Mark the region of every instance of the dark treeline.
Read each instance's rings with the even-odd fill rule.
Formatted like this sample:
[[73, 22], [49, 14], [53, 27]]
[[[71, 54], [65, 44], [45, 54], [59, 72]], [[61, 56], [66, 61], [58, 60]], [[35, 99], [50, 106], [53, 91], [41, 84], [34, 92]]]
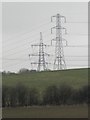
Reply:
[[25, 86], [21, 84], [18, 84], [14, 87], [3, 86], [2, 91], [2, 106], [5, 107], [9, 107], [24, 106], [41, 105], [69, 105], [84, 104], [88, 104], [90, 97], [90, 93], [88, 91], [90, 90], [90, 86], [83, 86], [83, 87], [78, 89], [74, 89], [74, 88], [68, 85], [60, 85], [60, 87], [55, 86], [55, 85], [47, 87], [46, 90], [41, 93], [39, 93], [39, 91], [37, 89], [33, 88], [29, 89], [31, 88], [26, 88]]

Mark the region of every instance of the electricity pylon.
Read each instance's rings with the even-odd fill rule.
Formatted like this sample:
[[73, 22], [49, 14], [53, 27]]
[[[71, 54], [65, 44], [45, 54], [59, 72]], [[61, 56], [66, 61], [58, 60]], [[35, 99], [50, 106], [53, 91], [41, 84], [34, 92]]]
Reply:
[[[64, 19], [64, 22], [66, 22], [66, 18], [65, 17], [60, 15], [61, 14], [58, 14], [56, 15], [51, 17], [51, 23], [53, 19], [53, 17], [57, 18], [56, 19], [56, 26], [51, 28], [51, 32], [52, 34], [52, 29], [56, 29], [56, 38], [51, 40], [57, 41], [56, 42], [55, 49], [55, 53], [54, 66], [54, 70], [59, 70], [66, 69], [66, 65], [64, 55], [63, 46], [63, 42], [64, 40], [67, 46], [67, 41], [66, 40], [62, 38], [62, 30], [65, 30], [65, 34], [66, 32], [66, 28], [65, 28], [61, 26], [62, 18]], [[51, 42], [52, 44], [52, 41]]]
[[38, 65], [37, 70], [38, 71], [44, 71], [48, 69], [48, 67], [47, 69], [48, 64], [51, 64], [45, 61], [45, 56], [50, 56], [50, 54], [44, 52], [44, 48], [48, 46], [50, 46], [43, 43], [42, 32], [40, 32], [40, 43], [38, 44], [34, 44], [30, 46], [34, 47], [38, 46], [39, 48], [39, 52], [35, 54], [29, 54], [29, 56], [38, 56], [38, 62], [31, 62], [31, 64], [37, 64]]

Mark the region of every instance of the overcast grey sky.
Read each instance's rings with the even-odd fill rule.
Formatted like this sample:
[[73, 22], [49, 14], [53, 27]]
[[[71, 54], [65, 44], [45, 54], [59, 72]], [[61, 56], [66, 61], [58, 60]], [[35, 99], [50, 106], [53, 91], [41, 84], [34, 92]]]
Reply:
[[[51, 42], [51, 39], [55, 38], [55, 31], [53, 31], [54, 35], [51, 35], [50, 31], [51, 27], [55, 26], [55, 19], [53, 23], [50, 22], [50, 17], [59, 13], [67, 18], [67, 23], [63, 24], [62, 22], [62, 26], [66, 27], [67, 29], [68, 34], [66, 35], [63, 34], [63, 38], [65, 38], [68, 42], [68, 47], [64, 47], [64, 51], [67, 68], [83, 67], [87, 67], [88, 53], [88, 46], [87, 48], [88, 42], [88, 3], [81, 3], [83, 2], [77, 3], [56, 3], [51, 2], [47, 3], [41, 3], [19, 2], [8, 3], [4, 2], [2, 6], [2, 19], [3, 25], [2, 23], [3, 41], [3, 70], [12, 71], [17, 71], [21, 68], [26, 68], [31, 69], [30, 62], [33, 61], [37, 62], [38, 59], [36, 57], [32, 57], [30, 61], [28, 55], [28, 54], [32, 53], [36, 53], [38, 50], [38, 48], [34, 48], [33, 51], [30, 45], [36, 43], [38, 43], [40, 38], [40, 32], [44, 33], [43, 34], [43, 41], [48, 44], [52, 43]], [[54, 48], [55, 42], [53, 42], [53, 47], [46, 48], [46, 52], [47, 52], [54, 55]], [[51, 63], [55, 62], [53, 61], [54, 57], [50, 57], [49, 60]], [[52, 69], [52, 65], [48, 66]]]

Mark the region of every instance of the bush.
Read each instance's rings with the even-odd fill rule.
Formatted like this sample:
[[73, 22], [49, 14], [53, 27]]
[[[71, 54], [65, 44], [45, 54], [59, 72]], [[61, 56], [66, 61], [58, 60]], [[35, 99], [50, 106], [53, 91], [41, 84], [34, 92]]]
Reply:
[[88, 104], [90, 104], [90, 84], [88, 87]]
[[55, 86], [49, 86], [46, 90], [43, 96], [43, 104], [47, 104], [54, 105], [58, 104], [59, 100], [58, 88]]
[[83, 87], [79, 89], [79, 103], [83, 103], [81, 104], [85, 103], [88, 103], [88, 86], [83, 86]]
[[[23, 85], [21, 83], [17, 84], [15, 87], [11, 87], [3, 86], [2, 89], [2, 105], [3, 107], [7, 107], [24, 106], [41, 105], [68, 105], [79, 104], [90, 103], [90, 96], [89, 89], [90, 91], [90, 86], [83, 86], [82, 88], [78, 89], [73, 89], [71, 86], [63, 84], [59, 86], [61, 87], [59, 87], [55, 86], [55, 85], [47, 87], [47, 89], [41, 94], [41, 97], [40, 95], [38, 91], [36, 90], [38, 89], [31, 88], [33, 89], [28, 89]], [[40, 98], [40, 97], [42, 98], [42, 102]]]
[[16, 107], [18, 103], [17, 92], [17, 88], [15, 87], [13, 88], [12, 86], [10, 89], [9, 101], [10, 99], [10, 106], [12, 107]]
[[63, 105], [67, 104], [71, 104], [72, 102], [72, 97], [73, 91], [74, 91], [72, 87], [68, 85], [62, 84], [59, 89], [59, 104], [65, 104]]
[[37, 105], [39, 102], [39, 94], [37, 90], [35, 89], [27, 89], [24, 85], [20, 84], [17, 84], [14, 88], [12, 87], [3, 86], [2, 93], [2, 106], [5, 107], [10, 107], [8, 106], [12, 107], [19, 106], [24, 106]]
[[27, 93], [27, 89], [24, 85], [20, 84], [17, 84], [15, 88], [15, 93], [17, 94], [15, 94], [17, 102], [17, 105], [20, 106], [25, 106], [26, 104]]
[[88, 104], [88, 99], [90, 95], [89, 94], [89, 90], [90, 88], [87, 86], [82, 86], [84, 87], [77, 89], [79, 90], [74, 90], [72, 97], [73, 104], [84, 104], [84, 103]]
[[2, 88], [2, 105], [3, 107], [7, 107], [10, 106], [10, 91], [11, 93], [10, 87], [4, 86]]
[[29, 91], [28, 89], [27, 101], [27, 105], [30, 106], [34, 105], [38, 105], [39, 101], [39, 94], [37, 90], [35, 89], [30, 89]]
[[21, 68], [18, 73], [28, 73], [29, 71], [29, 70], [25, 68]]
[[2, 106], [5, 107], [6, 107], [7, 101], [8, 100], [7, 96], [8, 92], [7, 94], [8, 88], [9, 87], [3, 86], [2, 89]]

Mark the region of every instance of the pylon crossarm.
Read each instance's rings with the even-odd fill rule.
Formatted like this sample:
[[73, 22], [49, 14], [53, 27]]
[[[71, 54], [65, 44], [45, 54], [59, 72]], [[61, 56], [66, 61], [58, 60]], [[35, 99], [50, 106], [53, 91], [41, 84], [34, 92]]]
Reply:
[[43, 46], [48, 47], [50, 47], [50, 45], [47, 45], [43, 43]]
[[31, 62], [31, 64], [39, 64], [36, 62]]
[[65, 16], [61, 16], [59, 17], [63, 18], [65, 23], [66, 23], [66, 17]]
[[65, 30], [65, 34], [67, 34], [67, 29], [63, 27], [62, 27], [58, 29], [62, 29]]
[[31, 45], [31, 47], [38, 46], [40, 45], [38, 44], [35, 44]]
[[30, 54], [30, 56], [38, 56], [37, 52], [36, 54]]
[[44, 52], [45, 55], [50, 56], [50, 54]]
[[54, 40], [55, 42], [56, 40], [56, 38], [55, 38], [51, 40], [51, 46]]
[[62, 38], [62, 41], [65, 41], [65, 47], [68, 46], [68, 43], [66, 39]]
[[53, 17], [56, 17], [56, 14], [55, 16], [51, 16], [51, 22], [53, 22]]
[[55, 27], [57, 26], [51, 28], [51, 33], [52, 35], [52, 30], [57, 28]]
[[52, 63], [44, 62], [47, 64], [51, 64]]

